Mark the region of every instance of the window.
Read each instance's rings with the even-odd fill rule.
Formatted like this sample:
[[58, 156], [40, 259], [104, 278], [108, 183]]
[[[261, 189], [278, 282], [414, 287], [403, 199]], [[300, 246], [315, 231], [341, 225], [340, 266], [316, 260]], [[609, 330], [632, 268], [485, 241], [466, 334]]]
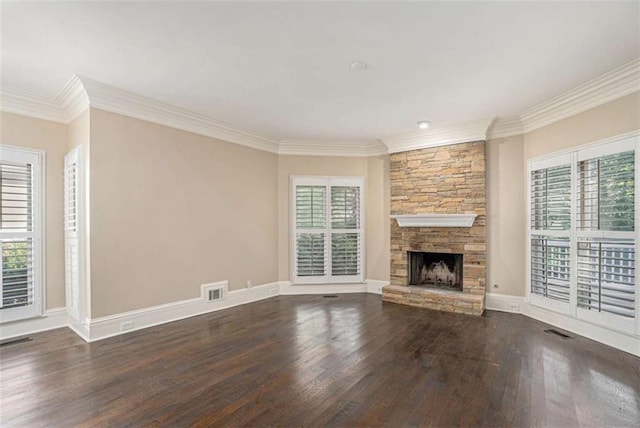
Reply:
[[534, 169], [531, 173], [531, 273], [531, 293], [554, 301], [556, 306], [564, 304], [568, 305], [570, 300], [570, 255], [571, 195], [571, 168], [569, 156], [555, 160], [560, 164], [552, 164], [545, 168]]
[[359, 177], [292, 177], [292, 249], [292, 276], [294, 283], [361, 282], [365, 279], [362, 271], [363, 249], [363, 187], [364, 179]]
[[530, 198], [531, 204], [530, 221], [530, 301], [595, 323], [628, 332], [634, 332], [637, 313], [635, 275], [637, 264], [636, 258], [637, 236], [636, 194], [637, 178], [636, 166], [638, 138], [634, 137], [577, 150], [572, 153], [549, 157], [530, 162]]
[[591, 320], [603, 314], [633, 321], [635, 317], [635, 150], [618, 151], [620, 147], [603, 151], [579, 154], [576, 185], [577, 195], [577, 305], [581, 314]]
[[5, 146], [0, 146], [0, 186], [1, 192], [0, 215], [0, 245], [2, 249], [2, 274], [0, 278], [0, 321], [5, 322], [41, 315], [42, 309], [42, 234], [41, 217], [42, 197], [41, 193], [42, 165], [43, 153]]

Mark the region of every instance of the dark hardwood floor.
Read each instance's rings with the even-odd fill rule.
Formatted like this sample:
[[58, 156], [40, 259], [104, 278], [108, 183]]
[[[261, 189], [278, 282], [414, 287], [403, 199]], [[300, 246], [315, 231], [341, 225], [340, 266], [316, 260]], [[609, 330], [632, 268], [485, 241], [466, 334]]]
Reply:
[[1, 366], [0, 377], [1, 427], [142, 426], [419, 426], [594, 426], [640, 426], [640, 359], [584, 338], [564, 339], [543, 331], [550, 326], [519, 315], [491, 312], [480, 318], [381, 303], [379, 295], [353, 294], [330, 298], [319, 296], [279, 297], [87, 344], [66, 328], [33, 335], [33, 341], [0, 348]]

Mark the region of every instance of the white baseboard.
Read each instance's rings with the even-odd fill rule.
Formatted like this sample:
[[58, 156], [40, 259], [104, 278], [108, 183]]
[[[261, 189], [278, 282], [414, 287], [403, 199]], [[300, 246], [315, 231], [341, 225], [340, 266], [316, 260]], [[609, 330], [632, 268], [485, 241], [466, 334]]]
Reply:
[[640, 337], [629, 335], [619, 332], [560, 313], [542, 308], [538, 306], [528, 303], [522, 305], [522, 314], [529, 317], [552, 325], [623, 351], [640, 357]]
[[[89, 320], [88, 337], [84, 339], [91, 342], [126, 333], [211, 312], [228, 308], [277, 296], [279, 292], [279, 283], [270, 283], [250, 288], [228, 291], [222, 300], [210, 301], [199, 298], [190, 299], [141, 309]], [[228, 288], [227, 281], [219, 283]]]
[[371, 280], [367, 279], [362, 283], [346, 283], [324, 284], [297, 284], [295, 285], [288, 281], [284, 281], [280, 282], [279, 291], [280, 295], [307, 295], [330, 294], [357, 293], [363, 293], [382, 294], [382, 287], [390, 283], [387, 281]]
[[[59, 308], [47, 310], [45, 316], [4, 324], [0, 330], [0, 340], [8, 339], [68, 326], [87, 342], [91, 342], [141, 329], [265, 299], [282, 295], [307, 295], [353, 293], [363, 293], [381, 294], [383, 288], [389, 281], [367, 280], [362, 284], [293, 285], [288, 281], [276, 282], [250, 288], [229, 291], [222, 300], [211, 302], [198, 298], [181, 301], [88, 320], [83, 323], [72, 323], [64, 308]], [[640, 338], [615, 331], [578, 319], [527, 303], [525, 297], [491, 293], [486, 293], [486, 309], [522, 314], [527, 316], [635, 355], [640, 357]], [[228, 289], [228, 282], [222, 281], [220, 285]], [[130, 328], [122, 329], [122, 323], [128, 323]]]
[[525, 297], [521, 296], [517, 296], [494, 293], [486, 293], [485, 307], [489, 310], [493, 310], [505, 312], [516, 313], [522, 313], [522, 306], [525, 301]]
[[490, 310], [495, 310], [505, 312], [518, 313], [537, 320], [585, 337], [615, 348], [640, 357], [640, 338], [635, 336], [629, 335], [594, 324], [571, 316], [550, 310], [541, 307], [527, 302], [525, 297], [506, 295], [494, 293], [486, 293], [486, 308]]
[[390, 284], [390, 282], [388, 281], [374, 280], [367, 279], [366, 282], [367, 288], [367, 292], [370, 293], [375, 294], [382, 295], [382, 288], [385, 286]]
[[367, 292], [367, 283], [343, 284], [293, 284], [288, 281], [280, 282], [279, 293], [281, 295], [307, 295], [330, 294], [353, 293], [360, 293]]
[[43, 316], [39, 317], [16, 321], [3, 324], [0, 329], [0, 340], [4, 340], [36, 333], [68, 326], [68, 316], [65, 308], [48, 309]]
[[[294, 285], [287, 281], [276, 282], [244, 289], [234, 290], [226, 292], [223, 300], [211, 302], [207, 301], [203, 297], [170, 303], [88, 320], [83, 324], [69, 325], [70, 328], [88, 342], [91, 342], [126, 333], [178, 320], [282, 295], [292, 295], [354, 293], [367, 292], [381, 295], [381, 288], [389, 283], [384, 281], [368, 280], [364, 283], [356, 284]], [[223, 281], [218, 283], [204, 285], [209, 287], [218, 285], [227, 291], [229, 282]]]

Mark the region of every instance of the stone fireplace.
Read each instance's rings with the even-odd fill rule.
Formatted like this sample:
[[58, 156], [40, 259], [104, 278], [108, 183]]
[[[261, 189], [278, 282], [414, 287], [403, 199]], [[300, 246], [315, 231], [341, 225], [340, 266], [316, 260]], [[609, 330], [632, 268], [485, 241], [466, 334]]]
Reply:
[[486, 276], [486, 204], [485, 145], [484, 141], [473, 142], [390, 154], [391, 214], [396, 217], [408, 217], [423, 214], [429, 214], [455, 217], [461, 214], [473, 214], [477, 216], [469, 225], [444, 227], [439, 223], [425, 227], [413, 224], [409, 227], [401, 227], [395, 219], [391, 219], [391, 284], [383, 288], [383, 301], [439, 310], [479, 315], [484, 312]]

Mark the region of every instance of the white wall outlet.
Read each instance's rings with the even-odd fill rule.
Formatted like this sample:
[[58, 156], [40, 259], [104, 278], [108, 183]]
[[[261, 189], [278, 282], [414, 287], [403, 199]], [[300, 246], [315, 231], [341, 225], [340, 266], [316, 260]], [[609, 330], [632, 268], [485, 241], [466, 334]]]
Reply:
[[123, 331], [133, 329], [134, 325], [134, 322], [130, 320], [131, 321], [126, 321], [122, 323], [121, 324], [120, 330]]
[[520, 309], [520, 305], [515, 303], [509, 303], [509, 310], [515, 311], [519, 311]]
[[247, 288], [251, 288], [252, 287], [252, 283], [250, 280], [246, 282], [246, 286]]

